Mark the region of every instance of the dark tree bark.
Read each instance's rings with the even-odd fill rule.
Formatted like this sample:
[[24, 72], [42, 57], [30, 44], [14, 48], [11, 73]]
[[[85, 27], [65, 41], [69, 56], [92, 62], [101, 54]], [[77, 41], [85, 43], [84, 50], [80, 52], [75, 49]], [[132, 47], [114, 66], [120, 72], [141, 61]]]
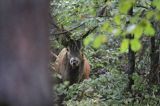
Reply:
[[52, 102], [52, 91], [50, 81], [50, 74], [48, 70], [49, 53], [48, 34], [48, 14], [49, 0], [0, 0], [0, 106], [51, 106]]
[[[131, 51], [131, 45], [129, 44], [128, 58], [128, 68], [127, 72], [129, 80], [128, 87], [129, 90], [131, 90], [131, 88], [134, 83], [134, 81], [132, 79], [132, 74], [134, 73], [135, 69], [135, 53], [132, 49]], [[125, 36], [130, 40], [134, 39], [134, 35], [128, 34], [130, 35]], [[128, 11], [128, 15], [132, 16], [133, 14], [133, 7]], [[128, 24], [131, 22], [126, 23]]]
[[131, 88], [134, 83], [133, 78], [132, 80], [132, 75], [135, 71], [135, 52], [131, 50], [131, 46], [129, 45], [128, 59], [128, 68], [127, 75], [128, 73], [129, 82], [128, 89], [131, 90]]
[[149, 82], [155, 84], [160, 84], [160, 74], [159, 76], [160, 72], [159, 68], [160, 66], [160, 34], [159, 25], [157, 24], [158, 22], [155, 23], [154, 21], [153, 25], [156, 31], [156, 33], [154, 37], [151, 37], [150, 43], [151, 41], [151, 47], [150, 56], [151, 64], [149, 78]]
[[[129, 47], [128, 58], [128, 67], [129, 67], [127, 71], [127, 73], [128, 75], [132, 75], [135, 69], [135, 53], [132, 49], [131, 51], [131, 45], [129, 43]], [[130, 36], [131, 36], [131, 35], [130, 34]]]

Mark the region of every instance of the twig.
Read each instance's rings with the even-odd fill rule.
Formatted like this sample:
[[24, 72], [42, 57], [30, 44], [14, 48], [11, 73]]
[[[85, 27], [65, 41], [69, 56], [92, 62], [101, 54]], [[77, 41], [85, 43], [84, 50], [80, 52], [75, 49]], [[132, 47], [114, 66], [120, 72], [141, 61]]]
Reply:
[[150, 8], [140, 5], [135, 6], [137, 7], [147, 9], [148, 9]]
[[89, 34], [95, 30], [98, 26], [97, 26], [93, 27], [93, 28], [88, 30], [85, 34], [82, 34], [82, 39], [86, 38]]
[[67, 33], [76, 29], [85, 24], [83, 23], [81, 24], [80, 25], [73, 28], [67, 31], [62, 32], [58, 33], [52, 33], [52, 35], [58, 35]]
[[52, 56], [53, 56], [57, 58], [58, 57], [55, 53], [51, 52], [50, 52]]

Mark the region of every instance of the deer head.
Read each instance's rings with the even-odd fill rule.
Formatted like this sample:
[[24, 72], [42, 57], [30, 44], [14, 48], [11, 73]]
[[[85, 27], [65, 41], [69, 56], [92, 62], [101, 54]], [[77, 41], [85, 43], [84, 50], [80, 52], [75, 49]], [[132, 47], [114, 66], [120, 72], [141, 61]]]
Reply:
[[67, 58], [69, 59], [69, 63], [73, 69], [77, 67], [78, 67], [82, 60], [83, 56], [81, 49], [82, 51], [82, 41], [80, 40], [70, 40], [70, 41], [67, 47]]
[[72, 39], [70, 36], [71, 33], [67, 33], [66, 36], [66, 40], [64, 45], [67, 49], [67, 58], [69, 59], [69, 63], [70, 65], [73, 69], [79, 66], [80, 64], [83, 60], [83, 39], [87, 37], [97, 26], [89, 30], [83, 34], [82, 34], [80, 38], [76, 40]]

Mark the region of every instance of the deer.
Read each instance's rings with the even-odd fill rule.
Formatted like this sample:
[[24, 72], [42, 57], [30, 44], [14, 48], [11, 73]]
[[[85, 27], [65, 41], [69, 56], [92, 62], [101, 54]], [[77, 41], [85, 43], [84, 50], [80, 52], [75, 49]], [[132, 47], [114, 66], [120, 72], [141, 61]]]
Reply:
[[83, 80], [84, 79], [89, 79], [90, 71], [90, 65], [88, 60], [84, 54], [83, 49], [83, 39], [87, 37], [96, 27], [93, 27], [93, 28], [89, 30], [84, 34], [81, 35], [83, 36], [76, 40], [70, 37], [70, 34], [72, 33], [66, 34], [66, 38], [65, 43], [63, 43], [61, 44], [65, 46], [64, 47], [60, 52], [58, 55], [54, 64], [54, 68], [57, 73], [61, 75], [62, 79], [62, 81], [69, 81], [70, 86], [71, 85], [75, 83], [77, 83]]

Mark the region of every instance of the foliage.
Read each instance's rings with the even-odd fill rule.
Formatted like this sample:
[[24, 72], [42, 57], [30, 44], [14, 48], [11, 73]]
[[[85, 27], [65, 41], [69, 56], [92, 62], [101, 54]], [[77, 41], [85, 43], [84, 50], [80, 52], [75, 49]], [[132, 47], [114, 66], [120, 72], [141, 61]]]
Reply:
[[[148, 76], [150, 67], [149, 38], [154, 36], [157, 31], [153, 26], [153, 22], [159, 22], [160, 18], [160, 0], [55, 0], [51, 2], [51, 10], [55, 10], [51, 15], [55, 16], [59, 25], [63, 25], [66, 30], [71, 29], [83, 23], [85, 23], [84, 25], [72, 31], [74, 39], [78, 37], [89, 28], [95, 26], [99, 26], [96, 31], [89, 35], [84, 41], [85, 46], [84, 51], [86, 55], [90, 62], [92, 70], [90, 75], [91, 79], [82, 82], [68, 87], [67, 81], [63, 84], [58, 84], [56, 87], [56, 91], [60, 94], [65, 94], [65, 99], [64, 103], [70, 106], [91, 106], [89, 105], [98, 106], [114, 105], [117, 106], [135, 105], [141, 106], [145, 105], [150, 106], [156, 106], [160, 105], [160, 87], [157, 85], [149, 85], [147, 76]], [[132, 92], [127, 91], [127, 85], [129, 81], [128, 76], [124, 73], [128, 69], [127, 62], [127, 56], [126, 52], [128, 52], [129, 45], [131, 45], [131, 49], [136, 52], [136, 64], [135, 68], [136, 72], [133, 74], [132, 78], [134, 82], [134, 85], [132, 85]], [[133, 8], [133, 14], [129, 16], [128, 12], [132, 6]], [[134, 35], [133, 39], [126, 38], [129, 34]], [[97, 16], [104, 8], [104, 14], [101, 16]]]
[[[67, 96], [66, 95], [66, 100], [70, 100], [65, 103], [69, 105], [71, 102], [76, 101], [76, 102], [81, 101], [81, 102], [83, 101], [87, 103], [95, 104], [97, 101], [97, 104], [101, 104], [98, 102], [110, 102], [108, 103], [116, 102], [118, 103], [120, 99], [122, 99], [124, 98], [122, 94], [123, 94], [125, 88], [127, 83], [124, 82], [127, 82], [126, 76], [122, 74], [121, 76], [118, 71], [113, 70], [112, 74], [111, 72], [110, 74], [109, 72], [104, 75], [101, 75], [97, 78], [93, 80], [94, 79], [85, 80], [81, 83], [79, 84], [75, 84], [71, 86], [69, 86], [68, 91], [62, 90], [61, 92], [65, 93]], [[72, 105], [74, 105], [73, 103]]]
[[[151, 105], [156, 106], [158, 105], [160, 101], [160, 97], [155, 93], [160, 89], [157, 85], [149, 86], [148, 87], [147, 79], [143, 76], [136, 73], [133, 74], [134, 85], [132, 87], [132, 92], [127, 91], [128, 78], [126, 74], [123, 71], [123, 66], [125, 63], [125, 61], [118, 62], [118, 57], [122, 55], [114, 51], [116, 50], [110, 51], [112, 50], [98, 49], [100, 50], [88, 49], [86, 47], [86, 54], [90, 54], [86, 56], [88, 56], [92, 66], [91, 77], [89, 80], [84, 80], [84, 81], [74, 85], [70, 86], [69, 87], [67, 81], [62, 84], [58, 84], [55, 88], [58, 94], [65, 95], [64, 103], [68, 106], [91, 106], [89, 105], [98, 106], [118, 105], [122, 106], [129, 105], [143, 105]], [[137, 67], [137, 70], [142, 69], [143, 65], [142, 67]]]
[[[101, 40], [99, 39], [104, 39], [104, 37], [100, 35], [104, 35], [107, 37], [110, 35], [120, 36], [125, 40], [122, 40], [121, 48], [121, 52], [124, 52], [128, 50], [127, 46], [130, 42], [132, 50], [136, 51], [140, 50], [142, 46], [140, 42], [140, 38], [144, 35], [149, 36], [153, 36], [155, 33], [155, 31], [151, 23], [151, 22], [160, 20], [160, 13], [159, 8], [160, 2], [157, 0], [153, 0], [153, 2], [150, 1], [152, 0], [106, 0], [108, 1], [102, 0], [60, 0], [59, 2], [55, 1], [50, 4], [55, 5], [53, 9], [55, 9], [55, 11], [53, 15], [57, 17], [59, 23], [64, 25], [67, 29], [71, 28], [81, 23], [85, 23], [85, 26], [82, 28], [80, 28], [72, 35], [77, 36], [87, 28], [93, 26], [97, 25], [100, 27], [97, 32], [93, 34], [92, 37], [86, 38], [89, 39], [85, 42], [86, 46], [93, 39], [94, 39], [93, 46], [97, 48], [106, 40]], [[101, 8], [105, 7], [106, 5], [105, 17], [98, 17], [97, 15]], [[134, 39], [130, 41], [129, 39], [125, 39], [125, 35], [128, 35], [126, 34], [130, 34], [134, 35]], [[133, 15], [129, 16], [127, 13], [130, 9], [133, 5]], [[95, 34], [99, 36], [101, 37], [97, 37], [93, 36]], [[130, 22], [129, 24], [127, 23]]]
[[[106, 74], [102, 75], [101, 74], [98, 78], [86, 80], [78, 84], [75, 84], [71, 86], [64, 88], [63, 84], [59, 85], [59, 89], [60, 88], [62, 89], [58, 91], [61, 93], [64, 93], [66, 96], [64, 103], [65, 104], [68, 106], [91, 106], [91, 105], [95, 106], [122, 105], [122, 106], [129, 105], [151, 105], [155, 106], [159, 105], [160, 99], [160, 97], [153, 94], [149, 95], [147, 92], [146, 83], [144, 83], [143, 78], [137, 75], [133, 76], [135, 77], [134, 79], [136, 83], [133, 87], [133, 93], [127, 92], [126, 93], [127, 81], [127, 76], [124, 74], [116, 70], [112, 70], [112, 72], [107, 72]], [[156, 92], [154, 91], [158, 89], [156, 86], [155, 89], [151, 92]]]

